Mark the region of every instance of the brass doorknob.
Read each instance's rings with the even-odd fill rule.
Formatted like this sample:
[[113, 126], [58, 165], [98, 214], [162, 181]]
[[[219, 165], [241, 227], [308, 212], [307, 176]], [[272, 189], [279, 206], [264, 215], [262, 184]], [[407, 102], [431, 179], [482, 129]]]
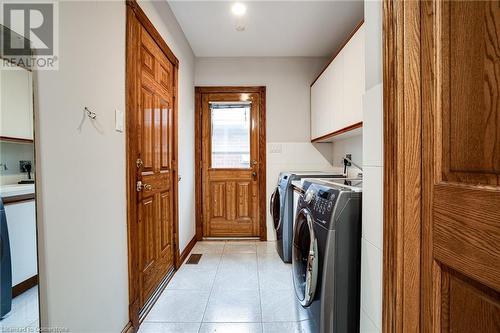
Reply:
[[144, 188], [145, 191], [150, 191], [152, 189], [152, 185], [143, 183], [142, 181], [137, 181], [136, 186], [136, 190], [137, 192], [141, 192]]

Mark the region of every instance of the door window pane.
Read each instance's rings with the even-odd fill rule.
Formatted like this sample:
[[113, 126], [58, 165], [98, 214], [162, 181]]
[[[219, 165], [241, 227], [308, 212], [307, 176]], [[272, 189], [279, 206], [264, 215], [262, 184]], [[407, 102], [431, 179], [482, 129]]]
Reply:
[[212, 168], [250, 168], [250, 104], [211, 103], [211, 125], [212, 129], [211, 148], [212, 154], [211, 158]]

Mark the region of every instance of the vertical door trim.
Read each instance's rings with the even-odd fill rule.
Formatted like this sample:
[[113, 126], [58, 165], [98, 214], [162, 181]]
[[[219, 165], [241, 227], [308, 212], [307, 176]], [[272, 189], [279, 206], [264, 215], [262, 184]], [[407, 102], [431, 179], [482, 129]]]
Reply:
[[195, 208], [196, 216], [196, 240], [202, 240], [203, 236], [203, 208], [202, 175], [202, 121], [201, 117], [202, 113], [202, 94], [207, 93], [259, 93], [260, 97], [259, 120], [259, 186], [259, 232], [261, 241], [267, 241], [266, 210], [266, 205], [267, 201], [266, 196], [266, 86], [240, 87], [227, 86], [225, 87], [195, 87], [195, 164], [196, 168], [195, 177], [195, 192], [196, 204]]
[[383, 307], [382, 324], [384, 332], [417, 332], [422, 330], [421, 311], [422, 296], [426, 291], [421, 289], [421, 263], [422, 243], [422, 125], [420, 27], [421, 14], [420, 9], [421, 4], [417, 1], [394, 0], [383, 0], [383, 65], [384, 141], [384, 208], [383, 247]]
[[[172, 182], [173, 200], [174, 261], [174, 268], [177, 269], [180, 265], [179, 237], [178, 230], [179, 225], [178, 216], [178, 86], [178, 76], [179, 62], [160, 34], [135, 0], [126, 0], [126, 7], [127, 12], [126, 33], [126, 139], [126, 162], [127, 212], [128, 261], [129, 287], [129, 316], [133, 332], [137, 331], [140, 323], [139, 315], [140, 311], [139, 299], [138, 234], [136, 226], [137, 214], [136, 169], [136, 146], [134, 141], [136, 137], [135, 118], [135, 110], [139, 103], [139, 95], [137, 87], [137, 80], [139, 68], [139, 54], [140, 50], [136, 47], [140, 36], [138, 29], [140, 25], [148, 32], [167, 58], [173, 64], [174, 70], [173, 122]], [[165, 287], [166, 283], [160, 283], [160, 288]]]

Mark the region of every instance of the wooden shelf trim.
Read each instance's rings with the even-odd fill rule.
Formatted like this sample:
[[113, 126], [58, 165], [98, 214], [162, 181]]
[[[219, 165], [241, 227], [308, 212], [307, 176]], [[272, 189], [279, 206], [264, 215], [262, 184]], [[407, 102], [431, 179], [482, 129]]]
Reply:
[[359, 122], [354, 124], [338, 130], [324, 135], [317, 138], [311, 139], [311, 142], [314, 143], [321, 142], [325, 140], [351, 131], [362, 127], [363, 123], [364, 122]]
[[3, 197], [2, 200], [4, 204], [4, 205], [18, 203], [27, 201], [31, 201], [35, 199], [35, 195], [34, 193], [30, 193], [28, 194], [15, 195], [13, 196]]
[[34, 143], [34, 140], [32, 139], [19, 138], [3, 136], [0, 136], [0, 141], [4, 141], [20, 143]]

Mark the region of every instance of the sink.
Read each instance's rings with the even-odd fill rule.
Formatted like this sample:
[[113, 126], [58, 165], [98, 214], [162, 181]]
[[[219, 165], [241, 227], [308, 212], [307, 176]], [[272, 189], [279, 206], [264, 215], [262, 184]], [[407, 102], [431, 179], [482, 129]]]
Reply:
[[35, 184], [14, 184], [10, 185], [0, 185], [0, 196], [3, 197], [9, 197], [13, 196], [29, 194], [33, 194], [35, 191]]

